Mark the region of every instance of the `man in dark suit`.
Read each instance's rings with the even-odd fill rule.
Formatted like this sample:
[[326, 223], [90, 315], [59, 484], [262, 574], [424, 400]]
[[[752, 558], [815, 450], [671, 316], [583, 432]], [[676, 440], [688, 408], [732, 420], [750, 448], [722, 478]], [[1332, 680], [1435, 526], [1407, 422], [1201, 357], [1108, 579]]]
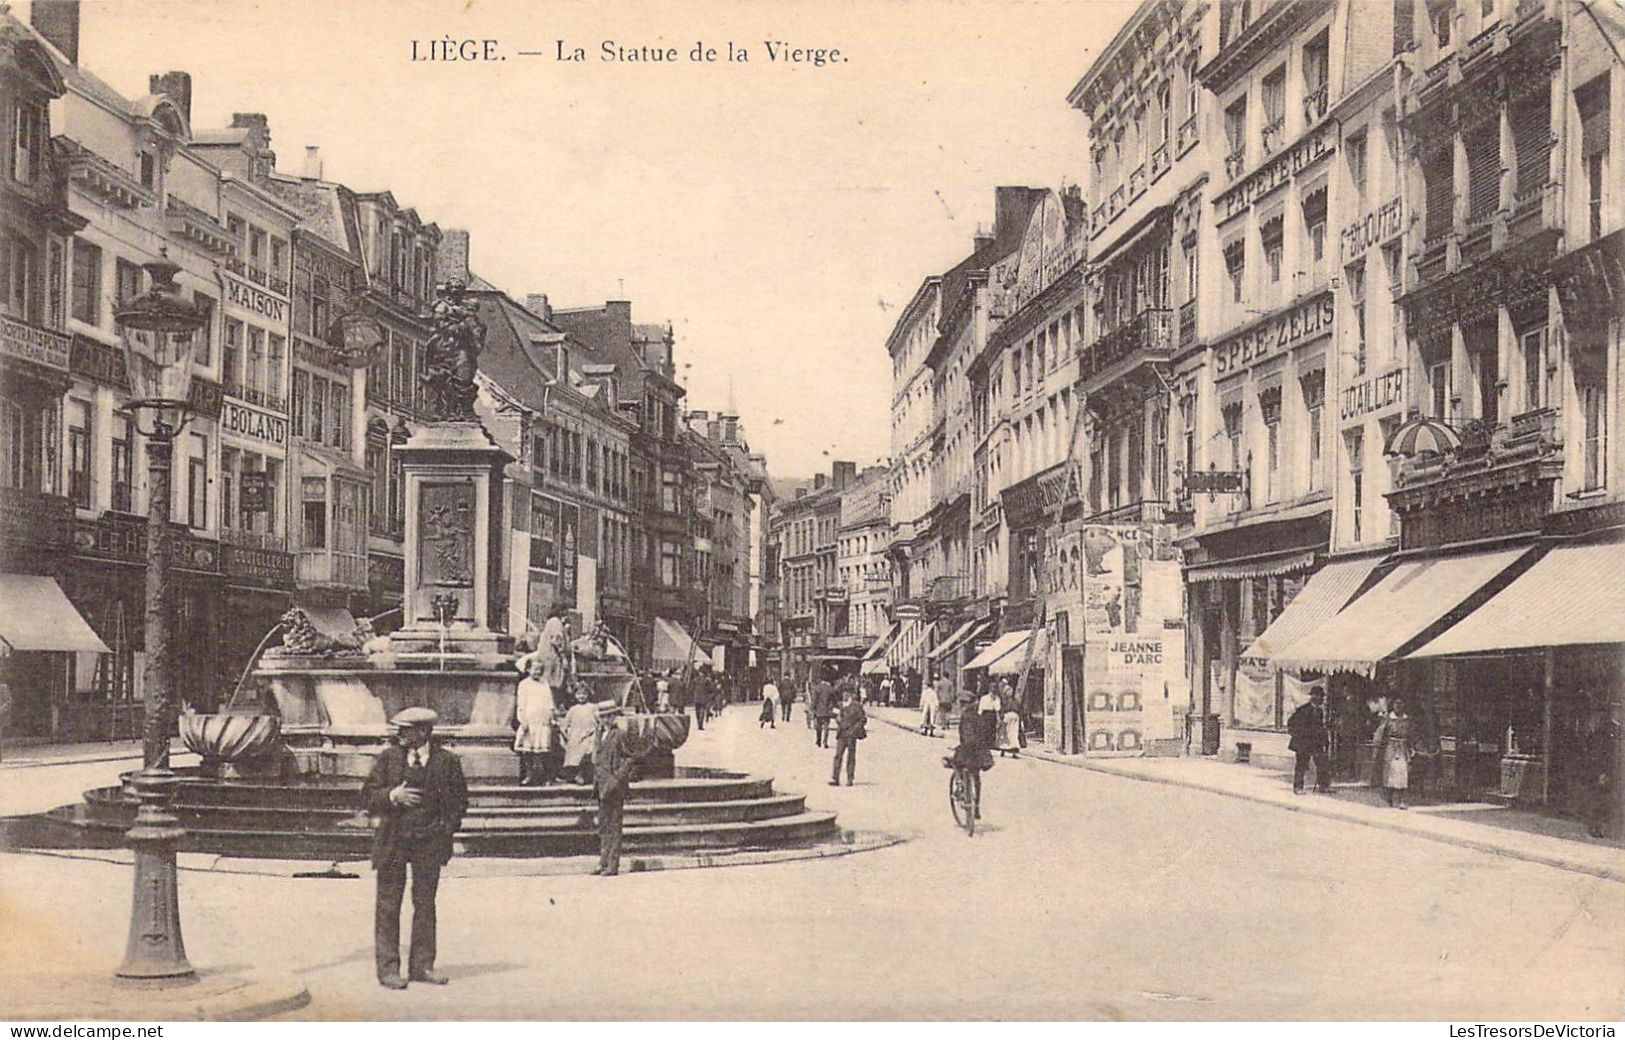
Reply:
[[593, 873], [600, 876], [618, 875], [625, 803], [636, 759], [627, 744], [626, 735], [616, 723], [615, 718], [611, 717], [602, 721], [593, 760], [594, 787], [598, 803], [597, 819], [600, 841], [600, 865]]
[[853, 688], [847, 687], [842, 692], [842, 702], [837, 721], [836, 750], [832, 766], [830, 786], [838, 786], [843, 756], [846, 763], [846, 784], [851, 787], [854, 782], [857, 741], [866, 738], [866, 714]]
[[436, 896], [441, 870], [452, 854], [453, 838], [468, 807], [467, 786], [458, 756], [430, 741], [438, 716], [428, 708], [407, 708], [389, 720], [397, 729], [396, 743], [381, 752], [362, 788], [365, 807], [376, 823], [371, 861], [377, 873], [375, 932], [376, 971], [381, 986], [403, 990], [409, 983], [400, 974], [400, 914], [409, 865], [412, 883], [413, 920], [408, 967], [408, 979], [442, 986], [450, 980], [434, 970], [436, 954]]
[[815, 722], [815, 747], [828, 748], [829, 730], [830, 724], [836, 713], [837, 704], [834, 688], [827, 679], [821, 678], [813, 684], [810, 696], [809, 711]]
[[1323, 687], [1315, 687], [1311, 692], [1309, 701], [1295, 709], [1286, 724], [1290, 735], [1289, 748], [1296, 756], [1293, 785], [1295, 795], [1303, 793], [1309, 765], [1314, 762], [1317, 792], [1325, 793], [1330, 791], [1329, 734], [1325, 709], [1325, 691]]

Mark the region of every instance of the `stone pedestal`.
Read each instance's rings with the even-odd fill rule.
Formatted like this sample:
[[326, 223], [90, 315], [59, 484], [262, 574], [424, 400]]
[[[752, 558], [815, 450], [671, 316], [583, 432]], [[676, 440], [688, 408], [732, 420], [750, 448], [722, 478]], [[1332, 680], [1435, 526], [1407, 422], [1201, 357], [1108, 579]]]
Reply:
[[[390, 637], [392, 655], [404, 663], [454, 654], [477, 666], [511, 653], [511, 639], [494, 627], [503, 605], [497, 593], [503, 531], [501, 492], [503, 469], [513, 458], [497, 445], [477, 421], [432, 423], [423, 427], [397, 450], [403, 460], [406, 504], [403, 627]], [[442, 616], [440, 603], [450, 603], [449, 616]]]

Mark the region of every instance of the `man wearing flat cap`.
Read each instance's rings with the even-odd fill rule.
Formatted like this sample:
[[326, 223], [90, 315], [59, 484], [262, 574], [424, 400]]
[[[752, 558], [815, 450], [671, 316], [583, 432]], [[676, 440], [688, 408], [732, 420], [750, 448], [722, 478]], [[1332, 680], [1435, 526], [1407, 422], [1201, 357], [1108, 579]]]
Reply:
[[[436, 896], [441, 870], [451, 857], [453, 838], [468, 807], [467, 786], [458, 756], [430, 741], [438, 716], [431, 709], [416, 707], [403, 710], [389, 720], [396, 729], [396, 740], [379, 755], [362, 789], [366, 809], [376, 823], [371, 861], [377, 873], [375, 933], [376, 970], [381, 986], [403, 990], [411, 980], [444, 986], [448, 979], [434, 969], [436, 954]], [[400, 914], [409, 866], [411, 871], [413, 916], [407, 979], [400, 972]]]

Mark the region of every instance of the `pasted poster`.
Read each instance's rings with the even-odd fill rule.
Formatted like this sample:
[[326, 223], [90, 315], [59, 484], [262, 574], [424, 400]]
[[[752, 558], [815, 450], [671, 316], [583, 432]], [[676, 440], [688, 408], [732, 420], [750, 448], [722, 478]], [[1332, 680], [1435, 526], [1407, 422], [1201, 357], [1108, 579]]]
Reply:
[[530, 567], [556, 573], [558, 569], [557, 534], [559, 511], [559, 505], [555, 500], [538, 495], [533, 495], [531, 513], [531, 538]]
[[579, 526], [579, 508], [573, 505], [561, 504], [559, 508], [559, 540], [558, 559], [560, 596], [571, 609], [575, 607], [577, 583], [577, 549]]
[[1181, 606], [1175, 552], [1167, 532], [1156, 525], [1084, 525], [1080, 530], [1082, 602], [1085, 635], [1084, 682], [1085, 752], [1100, 754], [1142, 754], [1148, 740], [1167, 738], [1172, 727], [1167, 671], [1166, 621], [1179, 621]]

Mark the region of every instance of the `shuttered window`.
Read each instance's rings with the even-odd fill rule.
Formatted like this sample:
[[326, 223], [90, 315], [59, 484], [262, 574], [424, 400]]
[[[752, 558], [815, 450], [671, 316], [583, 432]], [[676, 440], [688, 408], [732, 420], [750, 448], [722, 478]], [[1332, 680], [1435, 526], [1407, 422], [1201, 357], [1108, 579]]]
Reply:
[[1451, 231], [1453, 224], [1452, 206], [1454, 196], [1453, 181], [1452, 156], [1450, 148], [1441, 148], [1424, 157], [1423, 173], [1425, 184], [1426, 209], [1425, 218], [1425, 237], [1430, 240], [1443, 237]]
[[1604, 75], [1582, 87], [1576, 94], [1581, 120], [1581, 148], [1583, 157], [1609, 152], [1609, 114], [1608, 77]]
[[1493, 120], [1471, 131], [1464, 138], [1467, 156], [1469, 180], [1468, 191], [1468, 220], [1472, 223], [1490, 215], [1499, 207], [1499, 188], [1500, 174], [1498, 122]]
[[1521, 97], [1511, 108], [1511, 119], [1516, 155], [1518, 192], [1521, 196], [1548, 183], [1550, 142], [1550, 97], [1548, 88]]

